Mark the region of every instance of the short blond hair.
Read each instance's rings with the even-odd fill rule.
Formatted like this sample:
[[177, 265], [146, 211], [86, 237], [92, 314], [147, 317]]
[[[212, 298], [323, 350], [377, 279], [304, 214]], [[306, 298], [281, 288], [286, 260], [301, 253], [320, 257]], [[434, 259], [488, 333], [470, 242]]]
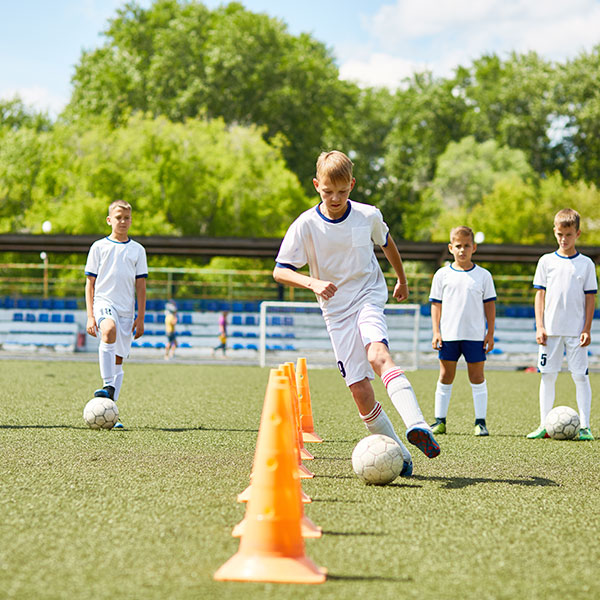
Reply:
[[561, 210], [555, 215], [554, 220], [554, 226], [559, 225], [567, 227], [574, 226], [576, 231], [579, 231], [580, 227], [580, 214], [572, 208], [566, 208]]
[[458, 237], [466, 236], [470, 236], [472, 242], [474, 243], [474, 234], [472, 229], [466, 226], [462, 225], [453, 228], [450, 232], [450, 241], [452, 242], [453, 238]]
[[316, 165], [316, 176], [317, 180], [327, 177], [334, 183], [340, 183], [351, 182], [353, 178], [353, 163], [345, 153], [336, 150], [326, 152], [322, 152], [319, 156]]
[[114, 201], [109, 205], [108, 209], [108, 213], [109, 217], [110, 215], [116, 208], [120, 207], [129, 210], [131, 213], [132, 209], [132, 207], [128, 202], [119, 199]]

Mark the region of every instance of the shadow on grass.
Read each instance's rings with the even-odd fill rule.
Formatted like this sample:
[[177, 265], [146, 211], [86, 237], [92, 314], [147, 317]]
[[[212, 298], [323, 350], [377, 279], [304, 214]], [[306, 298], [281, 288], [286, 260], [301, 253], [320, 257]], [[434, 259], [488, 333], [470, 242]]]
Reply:
[[31, 425], [7, 425], [3, 424], [5, 425], [0, 425], [0, 429], [16, 429], [14, 430], [23, 429], [66, 429], [85, 430], [90, 429], [85, 426], [63, 425], [39, 425], [35, 424]]
[[362, 581], [383, 582], [404, 583], [408, 583], [414, 581], [410, 576], [400, 577], [366, 576], [354, 575], [338, 575], [329, 573], [327, 576], [327, 580], [332, 581]]
[[363, 531], [349, 532], [345, 532], [324, 530], [321, 532], [325, 535], [340, 536], [383, 536], [387, 534], [380, 532], [369, 532]]
[[462, 489], [473, 485], [491, 483], [503, 483], [511, 485], [551, 487], [559, 487], [559, 484], [552, 480], [540, 477], [534, 477], [519, 479], [511, 479], [491, 478], [477, 477], [473, 478], [465, 477], [422, 476], [417, 475], [412, 477], [413, 480], [430, 481], [438, 481], [444, 483], [443, 489]]

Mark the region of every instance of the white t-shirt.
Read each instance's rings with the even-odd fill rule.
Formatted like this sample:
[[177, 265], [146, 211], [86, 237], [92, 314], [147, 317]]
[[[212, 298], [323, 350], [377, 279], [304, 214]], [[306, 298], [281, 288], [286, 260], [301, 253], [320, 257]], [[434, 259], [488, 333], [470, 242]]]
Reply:
[[544, 324], [547, 334], [555, 336], [580, 336], [585, 322], [585, 294], [597, 294], [597, 281], [594, 263], [590, 258], [578, 252], [570, 257], [562, 257], [556, 251], [544, 255], [539, 259], [533, 281], [533, 287], [545, 290]]
[[497, 299], [491, 272], [477, 265], [466, 271], [458, 270], [449, 265], [439, 269], [433, 277], [429, 301], [442, 304], [440, 331], [443, 340], [448, 341], [468, 340], [475, 341], [484, 340], [486, 332], [486, 324], [484, 308], [484, 303]]
[[89, 251], [85, 268], [85, 274], [96, 277], [94, 292], [94, 300], [104, 300], [110, 303], [117, 311], [119, 315], [126, 317], [133, 317], [135, 310], [135, 283], [136, 279], [148, 276], [148, 270], [145, 250], [142, 245], [131, 239], [126, 242], [117, 242], [106, 237], [93, 243]]
[[388, 289], [382, 272], [374, 252], [374, 244], [382, 246], [387, 245], [388, 229], [379, 210], [373, 206], [348, 200], [347, 212], [337, 220], [328, 219], [322, 214], [318, 205], [302, 213], [290, 226], [282, 242], [276, 261], [278, 266], [297, 270], [308, 264], [311, 277], [334, 283], [338, 289], [329, 301], [317, 296], [324, 318], [337, 320], [355, 312], [366, 304], [385, 305], [388, 297]]

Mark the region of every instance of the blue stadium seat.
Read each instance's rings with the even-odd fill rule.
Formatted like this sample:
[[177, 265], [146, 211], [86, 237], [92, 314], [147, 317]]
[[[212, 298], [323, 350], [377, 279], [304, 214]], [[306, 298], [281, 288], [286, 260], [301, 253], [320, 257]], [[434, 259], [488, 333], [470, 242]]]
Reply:
[[36, 318], [35, 319], [35, 314], [31, 313], [27, 313], [25, 319], [28, 322], [35, 322]]
[[258, 336], [259, 335], [255, 332], [247, 332], [246, 335], [247, 338], [257, 338]]
[[254, 316], [252, 315], [247, 315], [245, 318], [245, 325], [256, 325], [256, 321]]
[[135, 348], [141, 347], [140, 346], [139, 342], [138, 342], [134, 340], [132, 343], [132, 347]]
[[233, 302], [232, 307], [233, 312], [243, 312], [243, 306], [244, 306], [242, 302]]
[[284, 349], [288, 351], [295, 351], [295, 347], [292, 345], [288, 344], [284, 346]]
[[166, 301], [161, 299], [155, 299], [154, 302], [155, 309], [153, 310], [160, 311], [164, 311], [166, 306]]
[[27, 307], [27, 302], [25, 299], [21, 298], [19, 298], [16, 303], [16, 307], [20, 309], [26, 309]]
[[293, 317], [284, 317], [284, 326], [293, 326], [294, 322]]
[[77, 301], [74, 299], [66, 299], [65, 302], [65, 309], [68, 310], [77, 310], [78, 308]]
[[47, 313], [39, 313], [38, 317], [38, 321], [41, 322], [49, 322], [49, 314]]
[[4, 298], [3, 307], [6, 309], [11, 309], [15, 307], [15, 303], [14, 299], [8, 296]]
[[190, 300], [183, 300], [179, 305], [179, 309], [183, 311], [191, 312], [194, 310], [194, 306], [192, 301]]
[[192, 324], [192, 315], [190, 314], [183, 314], [181, 320], [182, 324], [184, 324], [188, 325]]
[[273, 325], [277, 326], [281, 325], [281, 317], [279, 316], [275, 316], [271, 317], [271, 325]]
[[61, 314], [57, 313], [53, 313], [50, 318], [52, 323], [60, 323], [62, 320]]
[[165, 343], [161, 342], [156, 342], [155, 344], [154, 342], [154, 347], [158, 349], [164, 349], [165, 347]]
[[45, 299], [43, 299], [41, 303], [41, 308], [45, 310], [52, 310], [52, 300], [47, 298]]
[[257, 351], [258, 349], [258, 347], [256, 345], [251, 343], [252, 344], [247, 344], [246, 347], [249, 350], [253, 350]]
[[41, 305], [41, 301], [39, 299], [35, 298], [31, 298], [27, 300], [27, 308], [34, 310], [38, 310], [39, 309]]
[[163, 314], [158, 314], [156, 317], [156, 323], [160, 324], [164, 324], [165, 322], [165, 315]]
[[431, 314], [431, 308], [430, 304], [423, 304], [422, 306], [421, 304], [420, 312], [422, 316], [430, 316]]
[[15, 322], [21, 322], [24, 320], [23, 315], [23, 313], [18, 312], [14, 312], [16, 313], [13, 313], [13, 319], [11, 319]]
[[179, 344], [180, 348], [191, 348], [191, 345], [189, 343], [185, 342], [182, 342], [184, 343]]
[[232, 325], [242, 325], [243, 322], [242, 317], [241, 315], [233, 315], [232, 320]]
[[234, 331], [232, 334], [233, 337], [242, 337], [245, 335], [240, 331]]
[[178, 333], [180, 334], [178, 335], [186, 337], [190, 337], [192, 336], [192, 332], [188, 330], [185, 330]]
[[68, 313], [64, 315], [63, 321], [66, 323], [73, 323], [75, 322], [75, 318], [73, 314], [72, 313]]
[[146, 313], [144, 317], [144, 323], [154, 323], [154, 315], [152, 314]]
[[152, 348], [153, 346], [154, 345], [150, 342], [146, 341], [147, 342], [143, 342], [142, 345], [143, 348]]
[[58, 299], [56, 298], [52, 300], [53, 310], [64, 310], [65, 308], [65, 301], [62, 299]]
[[239, 343], [235, 343], [234, 345], [233, 343], [233, 350], [240, 350], [244, 348], [244, 346], [243, 345]]

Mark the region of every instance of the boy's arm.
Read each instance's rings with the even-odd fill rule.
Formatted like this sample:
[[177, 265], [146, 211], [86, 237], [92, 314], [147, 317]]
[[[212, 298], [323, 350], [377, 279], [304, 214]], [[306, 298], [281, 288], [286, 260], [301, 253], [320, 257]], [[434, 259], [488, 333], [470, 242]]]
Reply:
[[591, 342], [591, 328], [594, 314], [595, 304], [595, 294], [585, 294], [585, 320], [584, 327], [580, 335], [580, 346], [584, 347], [589, 345]]
[[87, 317], [86, 331], [90, 335], [96, 337], [97, 327], [93, 312], [93, 304], [95, 285], [96, 277], [88, 275], [86, 276], [85, 293], [85, 297]]
[[397, 281], [394, 287], [393, 296], [398, 302], [400, 302], [407, 299], [409, 294], [407, 279], [404, 270], [402, 260], [396, 245], [391, 236], [388, 236], [387, 245], [381, 247], [387, 259], [397, 276]]
[[544, 325], [545, 292], [543, 289], [538, 289], [535, 296], [534, 309], [535, 307], [536, 335], [536, 342], [541, 345], [545, 345], [547, 340], [547, 334]]
[[276, 282], [305, 289], [310, 289], [317, 295], [321, 297], [325, 300], [332, 298], [337, 290], [337, 287], [332, 282], [320, 280], [300, 273], [290, 268], [276, 266], [273, 272], [273, 276]]
[[441, 302], [431, 302], [431, 315], [433, 335], [432, 340], [432, 346], [434, 350], [439, 350], [442, 345], [442, 339], [440, 329], [440, 325], [442, 310], [442, 306]]
[[136, 318], [133, 323], [132, 332], [135, 331], [134, 339], [137, 339], [143, 335], [144, 331], [144, 323], [146, 300], [146, 277], [140, 277], [136, 279], [136, 293], [138, 308], [138, 313]]
[[484, 340], [484, 352], [489, 353], [494, 347], [494, 342], [495, 320], [496, 314], [495, 303], [494, 299], [484, 303], [484, 310], [487, 323], [487, 331]]

